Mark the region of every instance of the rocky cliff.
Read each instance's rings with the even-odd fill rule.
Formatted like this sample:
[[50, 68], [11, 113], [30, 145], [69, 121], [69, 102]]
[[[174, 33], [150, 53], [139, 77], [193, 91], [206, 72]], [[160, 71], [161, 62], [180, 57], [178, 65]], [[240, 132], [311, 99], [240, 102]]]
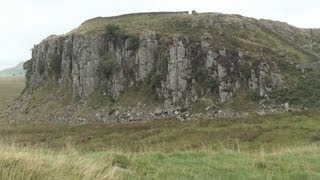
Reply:
[[[124, 113], [122, 120], [134, 117], [139, 113], [139, 119], [148, 118], [152, 115], [172, 114], [181, 116], [182, 110], [188, 113], [199, 102], [211, 102], [205, 106], [206, 111], [221, 109], [233, 99], [244, 94], [255, 98], [244, 98], [249, 101], [260, 100], [260, 104], [266, 100], [270, 100], [269, 94], [288, 85], [293, 70], [289, 68], [317, 60], [320, 44], [318, 38], [308, 31], [293, 27], [284, 23], [248, 18], [236, 15], [226, 15], [213, 13], [197, 14], [191, 15], [185, 12], [177, 13], [157, 13], [135, 14], [118, 17], [104, 18], [96, 18], [85, 22], [78, 28], [65, 35], [50, 36], [32, 49], [32, 59], [24, 64], [27, 71], [27, 86], [19, 102], [12, 105], [9, 112], [15, 111], [19, 114], [27, 114], [23, 117], [58, 118], [57, 114], [68, 114], [69, 119], [82, 116], [80, 112], [86, 109], [98, 119], [108, 120], [116, 117]], [[134, 95], [135, 91], [137, 96], [128, 100], [133, 102], [125, 103], [129, 93]], [[52, 106], [53, 102], [60, 105]], [[141, 101], [148, 102], [141, 105]], [[46, 93], [41, 96], [41, 91]], [[288, 32], [293, 35], [287, 36]]]

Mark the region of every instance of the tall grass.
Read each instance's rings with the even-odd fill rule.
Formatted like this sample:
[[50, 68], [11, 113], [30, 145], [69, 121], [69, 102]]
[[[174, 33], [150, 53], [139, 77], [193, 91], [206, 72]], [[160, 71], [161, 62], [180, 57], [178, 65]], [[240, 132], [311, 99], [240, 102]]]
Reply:
[[20, 148], [13, 146], [1, 145], [0, 150], [0, 178], [9, 180], [24, 179], [130, 179], [320, 179], [320, 145], [313, 144], [303, 147], [288, 147], [275, 150], [271, 152], [260, 151], [253, 153], [223, 150], [219, 151], [204, 150], [192, 151], [177, 151], [166, 153], [153, 152], [133, 153], [127, 153], [108, 151], [80, 153], [76, 151], [67, 151], [55, 152], [44, 149], [35, 149], [30, 147]]
[[133, 122], [122, 124], [93, 124], [83, 125], [60, 123], [46, 123], [0, 122], [0, 140], [5, 144], [14, 144], [17, 146], [33, 146], [58, 150], [65, 149], [72, 146], [80, 152], [111, 150], [129, 152], [133, 152], [156, 151], [161, 152], [198, 150], [203, 148], [215, 150], [227, 149], [238, 150], [253, 151], [258, 150], [262, 148], [269, 151], [275, 148], [289, 146], [303, 146], [312, 143], [320, 142], [320, 128], [319, 124], [320, 116], [320, 112], [308, 112], [279, 114], [262, 117], [249, 117], [233, 119], [217, 119], [213, 120], [205, 119], [199, 119], [182, 123], [175, 120], [165, 120], [141, 122]]
[[0, 173], [1, 179], [12, 180], [23, 179], [55, 179], [59, 180], [64, 179], [115, 179], [118, 175], [114, 172], [118, 170], [111, 166], [111, 160], [95, 158], [87, 158], [75, 152], [66, 151], [58, 153], [43, 149], [25, 148], [19, 148], [12, 146], [1, 145], [0, 150]]

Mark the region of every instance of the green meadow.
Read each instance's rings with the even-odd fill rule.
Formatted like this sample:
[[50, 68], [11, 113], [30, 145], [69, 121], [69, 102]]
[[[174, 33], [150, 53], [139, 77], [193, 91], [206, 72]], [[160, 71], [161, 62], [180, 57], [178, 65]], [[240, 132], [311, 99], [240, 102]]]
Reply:
[[[106, 124], [93, 124], [81, 125], [62, 123], [46, 123], [18, 122], [2, 118], [0, 122], [0, 179], [113, 179], [320, 179], [320, 113], [315, 109], [302, 112], [290, 112], [276, 115], [258, 116], [253, 115], [241, 118], [208, 120], [204, 118], [183, 122], [172, 119], [153, 121]], [[17, 78], [0, 78], [0, 106], [2, 110], [13, 100], [18, 97], [24, 86], [24, 80]]]

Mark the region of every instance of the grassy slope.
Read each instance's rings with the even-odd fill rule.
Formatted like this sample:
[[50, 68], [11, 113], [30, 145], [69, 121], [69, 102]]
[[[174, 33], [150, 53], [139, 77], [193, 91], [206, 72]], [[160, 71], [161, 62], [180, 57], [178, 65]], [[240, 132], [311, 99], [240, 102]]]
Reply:
[[[319, 143], [320, 137], [319, 112], [311, 112], [294, 113], [262, 117], [255, 117], [236, 119], [218, 119], [214, 121], [200, 120], [182, 123], [173, 120], [102, 125], [97, 124], [87, 125], [75, 125], [59, 123], [32, 124], [24, 123], [15, 123], [2, 120], [0, 124], [0, 136], [2, 142], [0, 148], [0, 179], [119, 179], [211, 179], [212, 177], [226, 179], [320, 179], [320, 152]], [[2, 99], [13, 99], [21, 90], [22, 82], [18, 87], [16, 82], [12, 83], [6, 79], [0, 79], [1, 85], [6, 84], [7, 91], [0, 93]], [[0, 101], [3, 105], [8, 101]]]
[[[270, 62], [271, 71], [283, 75], [284, 87], [290, 85], [295, 86], [301, 73], [299, 72], [293, 75], [290, 72], [290, 67], [296, 68], [291, 62], [308, 63], [314, 59], [304, 52], [292, 45], [296, 40], [299, 46], [303, 46], [314, 40], [312, 36], [303, 30], [288, 25], [288, 24], [271, 21], [266, 22], [261, 20], [234, 15], [227, 15], [211, 13], [194, 15], [184, 14], [155, 14], [133, 15], [111, 18], [97, 18], [86, 21], [81, 26], [69, 33], [89, 35], [99, 33], [106, 33], [106, 26], [111, 24], [117, 26], [128, 35], [128, 34], [137, 36], [144, 31], [155, 31], [159, 36], [159, 42], [161, 46], [168, 46], [173, 36], [180, 34], [186, 35], [190, 42], [190, 46], [198, 46], [204, 35], [210, 37], [205, 40], [211, 43], [210, 49], [215, 51], [225, 47], [231, 52], [239, 48], [246, 52], [246, 61], [256, 64], [263, 62]], [[60, 114], [64, 113], [67, 105], [72, 105], [72, 97], [68, 88], [55, 88], [58, 86], [50, 84], [50, 86], [39, 88], [30, 99], [25, 101], [19, 109], [23, 113], [17, 113], [19, 118], [24, 119], [25, 115], [36, 114], [48, 114], [52, 112], [55, 114]], [[135, 107], [138, 103], [135, 99], [141, 99], [141, 104], [146, 104], [146, 107], [154, 107], [155, 101], [151, 93], [144, 89], [144, 87], [138, 87], [142, 89], [126, 91], [114, 104], [111, 99], [103, 95], [102, 91], [97, 91], [90, 96], [86, 107], [76, 113], [80, 116], [95, 113], [99, 110], [107, 110], [121, 108]], [[229, 103], [223, 107], [230, 107], [233, 109], [243, 110], [254, 109], [258, 106], [248, 98], [244, 98], [248, 93], [247, 89], [241, 88], [245, 90], [241, 95], [242, 97], [235, 97], [234, 103]], [[297, 34], [292, 40], [290, 37], [279, 38], [276, 34], [286, 33]], [[214, 105], [214, 103], [208, 104], [200, 102], [198, 107], [193, 108], [193, 112], [197, 109], [204, 109], [209, 106]], [[292, 101], [276, 99], [278, 104]], [[52, 36], [48, 39], [59, 37], [57, 36]], [[266, 26], [270, 29], [268, 30], [262, 26]], [[302, 100], [305, 96], [299, 96]], [[243, 99], [240, 102], [236, 99]], [[277, 63], [271, 63], [272, 60]], [[33, 115], [34, 119], [38, 119]]]
[[230, 49], [235, 48], [239, 48], [251, 51], [250, 56], [256, 56], [263, 57], [263, 60], [270, 58], [274, 60], [291, 61], [305, 63], [319, 59], [309, 53], [314, 54], [318, 54], [319, 50], [319, 46], [313, 47], [309, 47], [313, 42], [317, 42], [315, 35], [304, 29], [300, 29], [285, 23], [275, 21], [263, 20], [258, 20], [237, 15], [233, 15], [214, 13], [204, 13], [199, 15], [177, 14], [154, 14], [130, 15], [112, 18], [96, 18], [88, 20], [76, 29], [70, 32], [79, 34], [88, 33], [104, 33], [106, 25], [111, 24], [117, 25], [122, 29], [129, 33], [136, 34], [147, 31], [154, 31], [160, 34], [160, 41], [166, 42], [172, 36], [179, 34], [188, 35], [191, 40], [193, 38], [198, 39], [206, 33], [212, 36], [213, 49], [225, 47]]
[[[252, 117], [237, 119], [217, 119], [213, 121], [199, 119], [189, 122], [181, 123], [174, 120], [103, 125], [99, 124], [85, 125], [74, 125], [59, 123], [34, 124], [9, 122], [3, 119], [0, 124], [0, 135], [2, 143], [0, 147], [0, 179], [113, 179], [117, 178], [138, 179], [142, 178], [149, 179], [212, 179], [212, 177], [224, 179], [320, 179], [320, 152], [319, 143], [320, 139], [319, 112], [310, 112], [292, 113], [262, 117]], [[135, 24], [137, 32], [144, 29], [147, 21], [150, 31], [157, 23], [167, 24], [169, 19], [180, 23], [186, 18], [191, 18], [197, 21], [201, 16], [180, 15], [173, 18], [169, 15], [164, 18], [160, 17], [151, 17], [146, 21], [144, 16], [140, 16], [133, 21], [130, 16], [119, 21], [115, 19], [109, 22], [115, 23], [128, 30]], [[275, 50], [283, 51], [305, 59], [304, 54], [286, 44], [277, 38], [259, 29], [252, 29], [253, 37], [259, 37], [247, 40], [242, 45], [261, 47], [266, 44], [272, 45]], [[0, 79], [0, 109], [4, 107], [22, 91], [24, 84], [22, 79]], [[237, 29], [228, 28], [228, 32], [222, 36], [215, 36], [217, 42], [222, 42], [223, 37], [237, 32]], [[183, 23], [180, 30], [163, 26], [165, 34], [184, 30]], [[105, 18], [98, 21], [89, 22], [99, 27], [103, 28], [106, 23]], [[85, 24], [79, 30], [84, 32], [93, 28], [92, 24]], [[228, 16], [228, 21], [237, 22], [239, 18]], [[130, 93], [125, 99], [131, 100], [132, 96]], [[220, 34], [213, 29], [213, 33]]]
[[271, 150], [280, 146], [284, 147], [288, 145], [293, 146], [298, 146], [318, 142], [320, 137], [319, 113], [314, 112], [312, 113], [290, 114], [262, 117], [256, 117], [236, 119], [196, 120], [183, 123], [173, 120], [145, 122], [135, 122], [123, 124], [115, 124], [103, 125], [99, 124], [83, 125], [69, 125], [62, 123], [53, 123], [33, 124], [13, 123], [9, 124], [6, 122], [0, 123], [1, 137], [2, 142], [6, 144], [14, 144], [18, 146], [29, 146], [29, 145], [59, 150], [71, 146], [80, 152], [110, 150], [119, 150], [127, 152], [159, 151], [164, 152], [169, 152], [175, 150], [189, 150], [206, 149], [219, 150], [224, 149], [252, 151], [259, 149]]
[[[288, 24], [271, 21], [266, 22], [262, 20], [233, 15], [228, 15], [209, 13], [207, 14], [192, 15], [184, 14], [154, 14], [134, 15], [112, 18], [96, 18], [85, 22], [78, 28], [71, 32], [77, 34], [105, 33], [107, 25], [111, 24], [119, 26], [121, 30], [127, 33], [137, 35], [144, 31], [155, 31], [159, 36], [159, 41], [161, 45], [168, 45], [172, 37], [178, 34], [183, 34], [187, 36], [192, 44], [199, 44], [204, 35], [212, 37], [206, 40], [211, 42], [210, 49], [217, 51], [219, 49], [224, 47], [231, 51], [239, 48], [248, 53], [247, 61], [255, 64], [261, 62], [275, 61], [277, 65], [270, 65], [271, 71], [283, 75], [284, 87], [290, 85], [295, 86], [301, 73], [290, 74], [290, 67], [295, 67], [291, 62], [308, 63], [314, 59], [287, 41], [296, 41], [299, 46], [307, 44], [313, 40], [310, 34], [301, 29], [290, 26]], [[23, 105], [20, 109], [23, 113], [17, 113], [22, 120], [26, 114], [37, 114], [38, 111], [45, 115], [55, 111], [55, 114], [60, 114], [64, 112], [66, 106], [73, 102], [67, 88], [63, 88], [65, 91], [56, 92], [57, 88], [51, 84], [50, 86], [41, 88], [33, 95], [32, 99]], [[152, 93], [146, 91], [143, 86], [142, 89], [126, 91], [117, 102], [111, 103], [108, 97], [102, 95], [102, 91], [97, 91], [90, 96], [86, 107], [76, 114], [81, 116], [105, 109], [110, 110], [121, 106], [121, 109], [138, 106], [135, 99], [142, 99], [140, 104], [146, 104], [147, 107], [152, 107], [156, 102], [152, 96]], [[242, 98], [242, 101], [232, 100], [236, 103], [229, 103], [224, 107], [230, 107], [233, 109], [244, 110], [253, 109], [258, 106], [250, 101], [251, 99]], [[293, 40], [289, 37], [284, 37], [285, 41], [274, 34], [286, 33], [297, 34]], [[203, 109], [215, 103], [207, 104], [203, 103], [203, 106], [193, 108], [193, 109]], [[276, 99], [278, 104], [292, 101]], [[242, 96], [248, 95], [248, 91], [244, 91]], [[270, 29], [261, 28], [265, 25]], [[55, 38], [58, 36], [52, 36], [48, 38]], [[302, 100], [305, 96], [299, 96]], [[146, 93], [151, 96], [146, 96]]]

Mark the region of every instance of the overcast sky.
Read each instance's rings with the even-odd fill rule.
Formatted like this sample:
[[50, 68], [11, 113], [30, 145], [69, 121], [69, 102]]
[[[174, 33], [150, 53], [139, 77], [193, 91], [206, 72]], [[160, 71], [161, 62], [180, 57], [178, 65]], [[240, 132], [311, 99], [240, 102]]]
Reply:
[[31, 55], [30, 50], [34, 44], [38, 44], [41, 40], [52, 34], [63, 34], [77, 27], [84, 21], [91, 18], [99, 16], [112, 16], [127, 13], [157, 11], [167, 11], [196, 10], [199, 12], [217, 12], [242, 15], [257, 18], [263, 18], [284, 21], [299, 27], [305, 27], [320, 28], [320, 0], [238, 0], [157, 0], [155, 1], [147, 0], [54, 0], [50, 1], [46, 0], [0, 0], [0, 69], [7, 67], [13, 66], [22, 61], [30, 59]]

